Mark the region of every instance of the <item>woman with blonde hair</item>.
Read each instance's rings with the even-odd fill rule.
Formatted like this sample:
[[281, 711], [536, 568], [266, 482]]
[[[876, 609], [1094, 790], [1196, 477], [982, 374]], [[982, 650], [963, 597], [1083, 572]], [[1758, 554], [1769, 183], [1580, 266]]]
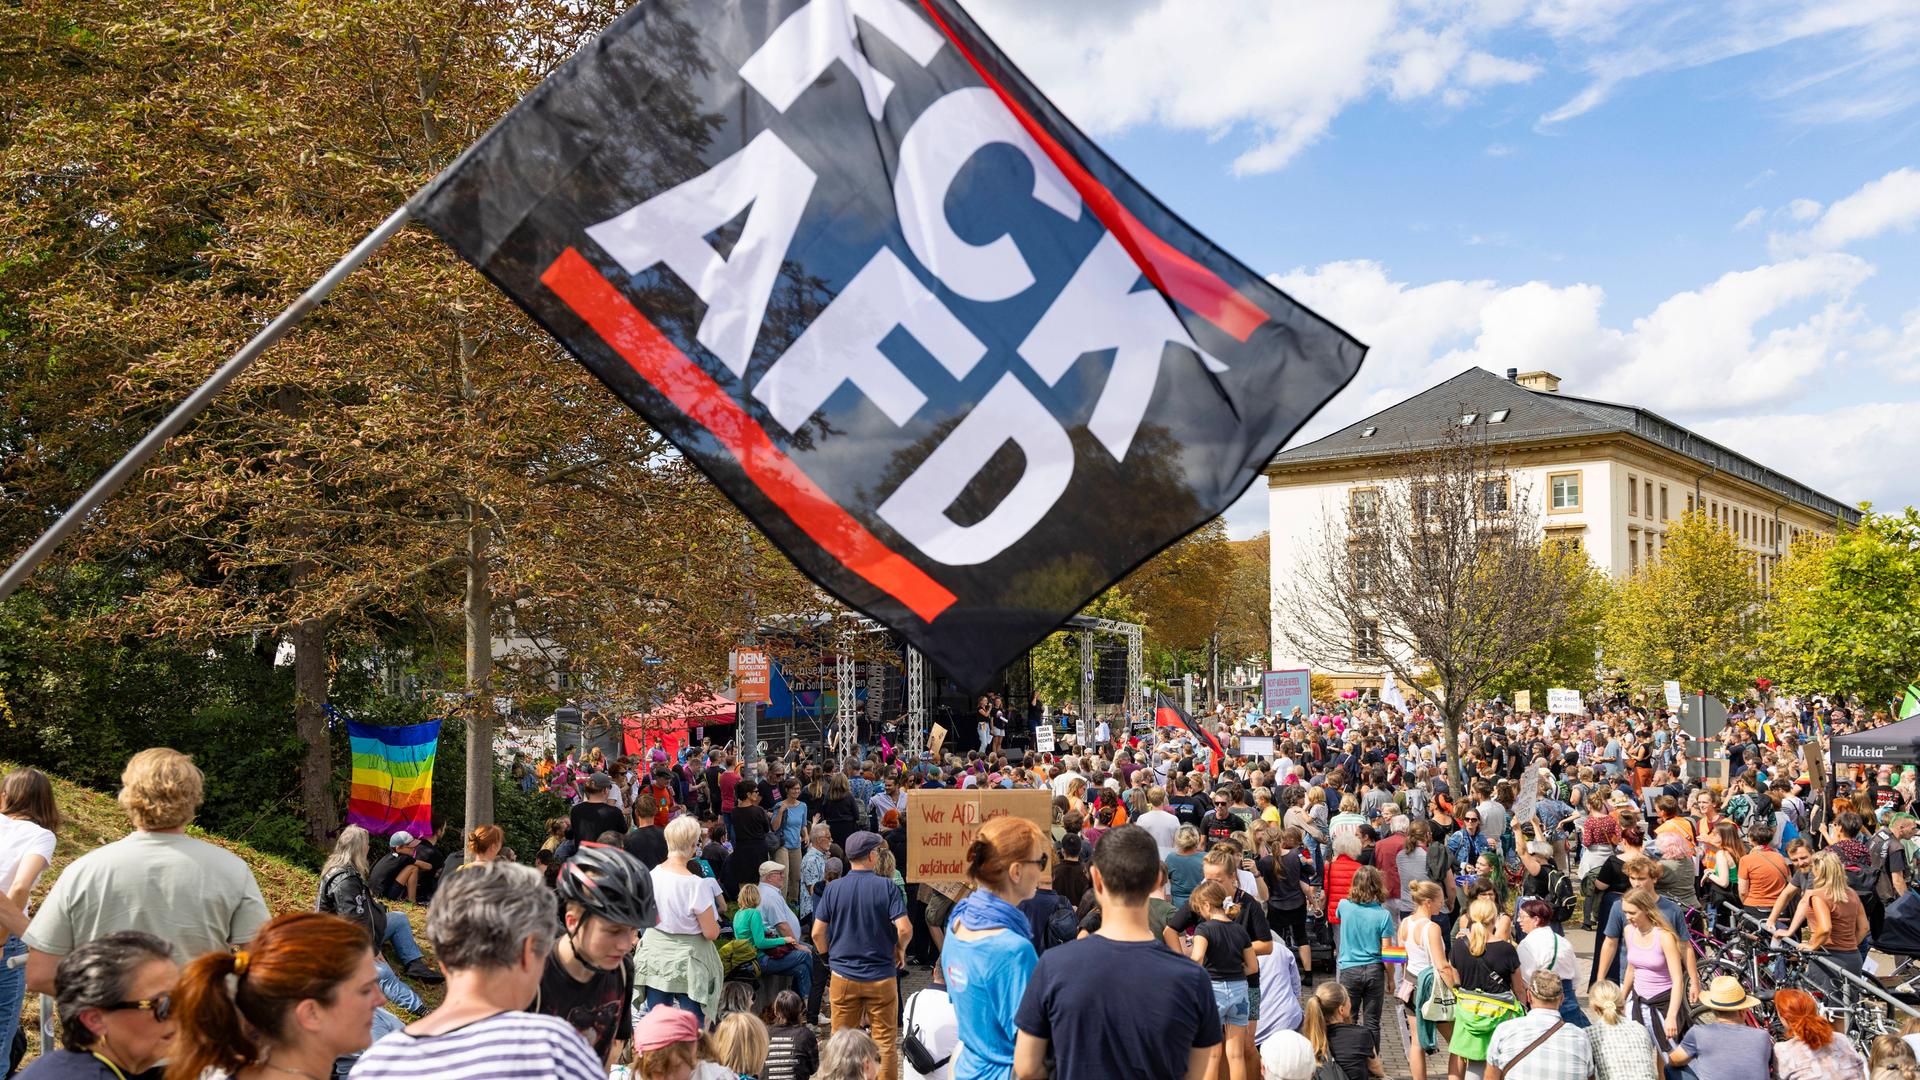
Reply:
[[375, 955], [376, 968], [386, 997], [405, 1010], [418, 1012], [423, 1006], [419, 997], [395, 974], [382, 955], [383, 948], [391, 942], [409, 977], [438, 982], [441, 977], [428, 967], [404, 912], [385, 910], [372, 896], [367, 880], [370, 856], [370, 834], [362, 827], [349, 825], [336, 838], [335, 846], [322, 866], [315, 911], [337, 915], [367, 929]]
[[1186, 903], [1192, 892], [1204, 878], [1204, 855], [1200, 850], [1203, 839], [1199, 830], [1191, 824], [1182, 824], [1175, 833], [1175, 853], [1164, 859], [1170, 900], [1176, 908]]
[[953, 1007], [963, 1061], [956, 1063], [955, 1076], [1002, 1080], [1012, 1076], [1015, 1045], [1014, 1012], [1039, 959], [1031, 938], [1031, 924], [1021, 908], [1047, 881], [1051, 845], [1040, 827], [1027, 819], [1008, 816], [991, 820], [980, 829], [966, 851], [966, 873], [976, 890], [954, 906], [940, 957], [940, 970]]
[[1867, 1062], [1845, 1039], [1836, 1038], [1833, 1026], [1823, 1015], [1811, 995], [1799, 989], [1788, 988], [1775, 991], [1773, 1006], [1787, 1037], [1773, 1045], [1773, 1063], [1776, 1080], [1867, 1080]]
[[1323, 1068], [1330, 1062], [1336, 1065], [1344, 1080], [1371, 1080], [1385, 1075], [1374, 1040], [1364, 1025], [1353, 1023], [1351, 1000], [1347, 991], [1338, 982], [1324, 981], [1316, 985], [1303, 1004], [1303, 1017], [1300, 1031], [1312, 1047], [1316, 1062]]
[[1645, 1080], [1659, 1075], [1655, 1048], [1651, 1037], [1642, 1026], [1627, 1021], [1625, 994], [1619, 984], [1603, 979], [1589, 985], [1587, 1007], [1594, 1021], [1585, 1030], [1591, 1051], [1595, 1080]]
[[1630, 1013], [1635, 1021], [1644, 1025], [1661, 1053], [1670, 1054], [1685, 1032], [1684, 994], [1675, 988], [1684, 977], [1679, 941], [1659, 909], [1656, 895], [1646, 888], [1631, 890], [1622, 903], [1627, 922], [1620, 937], [1627, 965], [1622, 991], [1628, 996]]
[[765, 1068], [769, 1047], [769, 1032], [764, 1022], [749, 1011], [728, 1014], [712, 1033], [709, 1040], [714, 1062], [745, 1080], [756, 1080]]
[[1435, 919], [1444, 904], [1444, 893], [1440, 885], [1430, 880], [1415, 881], [1406, 891], [1414, 906], [1412, 914], [1400, 923], [1399, 936], [1407, 955], [1404, 975], [1411, 985], [1405, 999], [1411, 1039], [1419, 1051], [1408, 1055], [1413, 1080], [1426, 1080], [1426, 1055], [1440, 1048], [1451, 1034], [1451, 1021], [1436, 1023], [1423, 1015], [1423, 1007], [1443, 986], [1450, 991], [1459, 979], [1449, 961], [1444, 935]]
[[[1848, 883], [1844, 865], [1836, 851], [1826, 850], [1815, 856], [1811, 873], [1812, 885], [1807, 897], [1807, 924], [1810, 929], [1808, 949], [1850, 972], [1861, 974], [1864, 969], [1860, 946], [1869, 929], [1868, 917], [1861, 899]], [[1819, 965], [1814, 965], [1813, 976], [1824, 983], [1829, 978]]]
[[720, 885], [716, 880], [698, 875], [689, 866], [702, 835], [698, 819], [686, 815], [670, 822], [664, 832], [668, 858], [649, 872], [658, 914], [658, 924], [643, 935], [635, 959], [634, 983], [646, 987], [645, 1003], [649, 1010], [663, 1005], [688, 1010], [699, 1021], [716, 1008], [725, 975], [714, 941], [719, 935]]
[[1467, 909], [1467, 933], [1453, 942], [1449, 961], [1458, 975], [1452, 1032], [1449, 1042], [1449, 1080], [1462, 1080], [1469, 1062], [1484, 1062], [1494, 1030], [1504, 1021], [1520, 1015], [1520, 961], [1516, 947], [1498, 936], [1499, 909], [1491, 895], [1482, 895], [1474, 899]]

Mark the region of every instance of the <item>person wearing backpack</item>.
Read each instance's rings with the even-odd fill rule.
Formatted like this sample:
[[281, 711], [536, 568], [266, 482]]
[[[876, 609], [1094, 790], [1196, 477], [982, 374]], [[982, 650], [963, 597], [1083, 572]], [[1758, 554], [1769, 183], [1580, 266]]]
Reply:
[[1886, 826], [1875, 833], [1869, 845], [1869, 870], [1871, 874], [1871, 893], [1858, 890], [1866, 907], [1872, 938], [1881, 936], [1886, 908], [1908, 890], [1911, 879], [1905, 844], [1915, 833], [1916, 819], [1912, 814], [1901, 812], [1891, 816]]

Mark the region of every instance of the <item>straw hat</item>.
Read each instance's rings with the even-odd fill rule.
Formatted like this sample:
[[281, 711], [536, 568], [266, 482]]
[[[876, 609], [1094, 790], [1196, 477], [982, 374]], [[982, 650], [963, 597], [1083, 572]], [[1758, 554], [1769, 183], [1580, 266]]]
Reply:
[[1700, 998], [1700, 1005], [1721, 1012], [1736, 1012], [1748, 1010], [1761, 1004], [1758, 998], [1750, 996], [1735, 976], [1723, 975], [1713, 978], [1707, 990]]

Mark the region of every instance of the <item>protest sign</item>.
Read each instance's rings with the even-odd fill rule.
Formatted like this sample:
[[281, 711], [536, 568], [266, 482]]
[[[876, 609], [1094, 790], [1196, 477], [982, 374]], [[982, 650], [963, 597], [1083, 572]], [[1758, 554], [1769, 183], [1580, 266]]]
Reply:
[[1044, 722], [1039, 726], [1035, 728], [1035, 749], [1040, 752], [1053, 752], [1055, 748], [1055, 729], [1050, 722]]
[[906, 865], [901, 869], [908, 882], [937, 882], [965, 880], [967, 850], [979, 829], [993, 818], [1012, 815], [1032, 820], [1046, 834], [1052, 827], [1052, 804], [1050, 791], [982, 789], [966, 790], [920, 789], [911, 792], [907, 806], [908, 847]]
[[1306, 669], [1291, 669], [1263, 673], [1263, 707], [1266, 715], [1279, 719], [1288, 718], [1297, 707], [1303, 714], [1311, 709], [1310, 679], [1312, 673]]
[[1681, 684], [1677, 681], [1669, 680], [1663, 683], [1663, 687], [1666, 706], [1670, 709], [1679, 709], [1682, 704]]
[[1570, 715], [1579, 715], [1585, 712], [1580, 693], [1574, 689], [1549, 688], [1547, 692], [1548, 700], [1548, 711], [1555, 714]]

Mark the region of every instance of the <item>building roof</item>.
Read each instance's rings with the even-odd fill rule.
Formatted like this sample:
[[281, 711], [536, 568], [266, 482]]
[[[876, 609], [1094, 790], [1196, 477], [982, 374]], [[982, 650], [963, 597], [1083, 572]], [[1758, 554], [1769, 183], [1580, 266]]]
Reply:
[[[1438, 445], [1467, 412], [1477, 413], [1474, 425], [1494, 446], [1591, 435], [1630, 434], [1691, 459], [1708, 468], [1747, 481], [1826, 516], [1857, 523], [1860, 515], [1854, 508], [1645, 409], [1559, 393], [1533, 390], [1476, 366], [1388, 408], [1315, 441], [1283, 450], [1271, 460], [1275, 467], [1355, 461]], [[1501, 410], [1508, 411], [1503, 423], [1488, 423], [1490, 417]]]

